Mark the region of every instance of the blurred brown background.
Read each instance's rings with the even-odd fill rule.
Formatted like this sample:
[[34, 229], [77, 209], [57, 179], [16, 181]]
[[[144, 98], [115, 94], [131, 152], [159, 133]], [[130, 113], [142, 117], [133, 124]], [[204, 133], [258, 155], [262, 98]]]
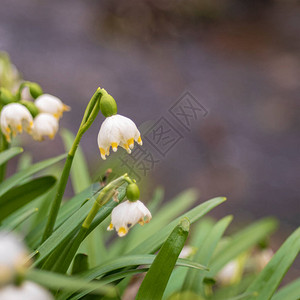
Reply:
[[[172, 123], [183, 137], [159, 162], [147, 178], [150, 186], [163, 185], [166, 189], [166, 200], [189, 186], [197, 187], [201, 194], [201, 201], [220, 195], [228, 196], [228, 202], [216, 210], [216, 216], [232, 213], [238, 222], [273, 215], [280, 219], [282, 235], [277, 238], [282, 241], [299, 223], [299, 124], [300, 60], [300, 6], [298, 1], [241, 1], [235, 0], [211, 1], [207, 0], [169, 1], [152, 0], [142, 1], [75, 1], [1, 0], [0, 21], [0, 49], [8, 52], [25, 79], [39, 82], [46, 91], [59, 97], [73, 109], [64, 115], [61, 124], [75, 133], [80, 123], [84, 108], [97, 86], [105, 87], [117, 100], [120, 113], [131, 118], [139, 125], [148, 120], [158, 120], [161, 116], [174, 121], [167, 110], [188, 90], [208, 111], [208, 115], [193, 122], [189, 132], [179, 124]], [[102, 119], [98, 118], [81, 142], [91, 170], [96, 173], [101, 162], [97, 147], [96, 138]], [[29, 139], [24, 139], [25, 148], [33, 152], [37, 161], [63, 152], [62, 140], [57, 136], [54, 142], [34, 143]], [[150, 198], [150, 188], [149, 195], [144, 191], [144, 198]]]

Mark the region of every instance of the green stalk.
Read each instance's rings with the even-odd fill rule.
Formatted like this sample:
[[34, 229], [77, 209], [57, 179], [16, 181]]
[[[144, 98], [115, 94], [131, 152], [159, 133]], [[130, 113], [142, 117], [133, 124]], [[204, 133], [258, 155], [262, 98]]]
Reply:
[[68, 154], [57, 189], [57, 192], [51, 207], [50, 212], [48, 219], [43, 236], [42, 243], [52, 234], [55, 223], [64, 193], [69, 176], [73, 160], [77, 149], [81, 139], [83, 135], [88, 129], [91, 125], [95, 119], [98, 113], [100, 108], [100, 103], [99, 105], [101, 99], [102, 93], [99, 87], [91, 99], [87, 107], [81, 124], [74, 141], [72, 146]]
[[127, 174], [124, 175], [116, 179], [103, 188], [100, 192], [94, 204], [86, 218], [83, 223], [79, 231], [73, 238], [65, 248], [61, 254], [59, 258], [52, 269], [52, 271], [61, 273], [65, 273], [68, 269], [80, 245], [86, 237], [88, 233], [89, 228], [93, 220], [101, 207], [105, 205], [114, 195], [117, 188], [121, 186], [125, 182], [127, 182], [129, 178]]
[[[9, 143], [7, 142], [5, 137], [1, 131], [0, 129], [0, 152], [2, 152], [8, 149], [9, 147]], [[0, 184], [5, 178], [6, 172], [6, 168], [7, 162], [6, 162], [1, 165], [0, 166]]]

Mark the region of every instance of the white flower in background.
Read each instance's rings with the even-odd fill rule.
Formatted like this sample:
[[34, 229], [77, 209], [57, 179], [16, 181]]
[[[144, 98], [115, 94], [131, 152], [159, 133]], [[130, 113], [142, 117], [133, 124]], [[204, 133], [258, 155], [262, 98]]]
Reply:
[[18, 271], [22, 272], [26, 268], [27, 268], [30, 261], [28, 258], [28, 252], [22, 241], [18, 237], [12, 233], [4, 232], [0, 232], [0, 284], [5, 283], [10, 281]]
[[180, 253], [179, 258], [188, 258], [195, 254], [197, 249], [195, 247], [189, 246], [184, 246], [181, 252]]
[[33, 125], [32, 135], [34, 139], [40, 141], [44, 140], [44, 137], [48, 136], [51, 139], [53, 139], [58, 130], [59, 126], [58, 120], [52, 115], [47, 113], [40, 113], [34, 118]]
[[228, 285], [234, 282], [236, 277], [239, 272], [239, 264], [238, 260], [233, 260], [231, 261], [223, 267], [217, 275], [217, 281], [218, 281], [223, 285]]
[[51, 114], [56, 118], [58, 119], [62, 117], [64, 111], [69, 111], [70, 107], [66, 105], [58, 98], [52, 95], [48, 94], [43, 94], [36, 99], [34, 103], [38, 109], [41, 113], [47, 113]]
[[45, 289], [38, 285], [34, 283], [29, 281], [25, 281], [19, 286], [10, 285], [2, 288], [1, 290], [0, 288], [0, 300], [52, 300], [54, 299], [52, 295]]
[[101, 157], [105, 160], [107, 155], [109, 155], [110, 146], [113, 150], [116, 153], [118, 145], [122, 147], [130, 154], [134, 146], [134, 140], [140, 145], [142, 145], [142, 141], [139, 130], [137, 128], [134, 122], [128, 118], [117, 114], [111, 116], [106, 118], [102, 124], [98, 136], [98, 144], [100, 151]]
[[272, 257], [273, 257], [274, 253], [272, 249], [268, 248], [263, 250], [257, 254], [255, 256], [255, 263], [257, 268], [259, 272], [264, 269], [267, 264], [268, 264]]
[[111, 214], [111, 222], [107, 229], [108, 230], [112, 230], [115, 228], [119, 236], [121, 237], [126, 235], [131, 227], [138, 223], [142, 225], [149, 222], [152, 217], [150, 212], [142, 202], [138, 200], [133, 202], [128, 200], [114, 208]]
[[25, 129], [30, 134], [33, 126], [33, 120], [32, 116], [29, 111], [26, 107], [18, 103], [11, 103], [6, 105], [5, 105], [1, 111], [0, 117], [0, 121], [1, 129], [6, 138], [9, 143], [11, 139], [11, 133], [14, 138], [17, 133], [21, 133]]

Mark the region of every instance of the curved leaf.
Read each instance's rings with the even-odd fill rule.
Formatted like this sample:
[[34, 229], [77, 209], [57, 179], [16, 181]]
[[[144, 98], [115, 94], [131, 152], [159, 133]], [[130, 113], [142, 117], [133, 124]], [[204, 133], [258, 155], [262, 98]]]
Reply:
[[19, 147], [14, 147], [0, 153], [0, 165], [4, 164], [5, 163], [15, 156], [23, 152], [23, 148]]
[[[144, 265], [151, 265], [156, 257], [157, 256], [150, 254], [142, 255], [136, 255], [124, 256], [113, 259], [107, 262], [80, 274], [83, 279], [88, 280], [92, 280], [103, 277], [106, 274], [115, 271], [119, 269], [133, 266]], [[192, 261], [186, 259], [182, 259], [178, 258], [176, 262], [176, 266], [180, 266], [194, 268], [201, 270], [208, 270], [206, 267]], [[72, 294], [66, 293], [58, 299], [67, 299]], [[106, 277], [102, 279], [105, 280]], [[82, 296], [86, 294], [85, 292]], [[122, 278], [125, 276], [121, 277]]]
[[52, 176], [44, 176], [30, 181], [20, 186], [11, 189], [0, 197], [0, 203], [1, 207], [0, 214], [0, 221], [11, 214], [13, 212], [40, 196], [50, 189], [56, 183], [56, 178]]
[[71, 277], [51, 272], [33, 269], [26, 272], [26, 278], [39, 284], [47, 287], [53, 289], [61, 289], [67, 291], [90, 290], [92, 290], [94, 293], [101, 294], [112, 297], [116, 295], [114, 287], [104, 284], [100, 282], [88, 282], [84, 280], [80, 277], [73, 276]]
[[248, 288], [245, 292], [254, 292], [256, 295], [255, 299], [260, 300], [266, 300], [271, 299], [272, 295], [273, 295], [285, 274], [297, 256], [300, 250], [300, 228], [298, 228], [283, 244], [280, 248], [275, 254], [267, 265]]
[[187, 238], [190, 226], [190, 221], [185, 217], [174, 229], [165, 242], [159, 252], [149, 270], [140, 287], [137, 295], [135, 300], [144, 300], [161, 299], [175, 265], [177, 259], [184, 245]]
[[223, 197], [218, 197], [207, 201], [201, 204], [196, 207], [185, 213], [181, 216], [177, 218], [162, 229], [154, 233], [148, 238], [126, 254], [136, 254], [153, 253], [158, 250], [160, 246], [165, 240], [179, 221], [184, 217], [187, 217], [190, 221], [192, 223], [198, 220], [207, 213], [215, 207], [227, 200]]
[[45, 160], [32, 165], [26, 169], [19, 172], [10, 177], [0, 184], [0, 197], [6, 193], [8, 191], [15, 186], [16, 186], [21, 183], [24, 179], [42, 170], [62, 160], [66, 157], [66, 154], [63, 154], [56, 157]]

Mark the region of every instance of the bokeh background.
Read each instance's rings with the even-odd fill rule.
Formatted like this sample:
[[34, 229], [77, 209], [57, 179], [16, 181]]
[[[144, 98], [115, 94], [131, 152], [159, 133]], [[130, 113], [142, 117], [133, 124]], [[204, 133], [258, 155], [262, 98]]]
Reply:
[[[187, 187], [196, 187], [200, 193], [200, 202], [215, 196], [223, 195], [228, 197], [228, 201], [214, 212], [217, 217], [230, 213], [235, 215], [235, 225], [269, 215], [276, 216], [282, 223], [275, 239], [278, 243], [282, 242], [300, 222], [299, 199], [300, 167], [299, 154], [300, 37], [300, 6], [298, 1], [246, 0], [192, 0], [182, 1], [140, 0], [122, 1], [111, 0], [97, 1], [83, 1], [1, 0], [0, 19], [0, 49], [8, 52], [25, 79], [38, 82], [46, 92], [56, 95], [73, 109], [64, 115], [61, 124], [75, 133], [80, 123], [84, 108], [94, 91], [99, 85], [111, 93], [117, 101], [120, 113], [133, 119], [138, 125], [164, 117], [171, 118], [167, 110], [188, 90], [208, 111], [207, 116], [194, 121], [190, 131], [186, 131], [180, 124], [174, 125], [183, 137], [143, 180], [145, 185], [143, 198], [150, 199], [152, 187], [160, 185], [165, 187], [166, 201]], [[82, 146], [92, 173], [98, 175], [101, 162], [97, 147], [96, 137], [102, 120], [100, 116], [82, 140]], [[64, 151], [61, 139], [58, 135], [53, 142], [38, 143], [26, 138], [22, 141], [26, 150], [32, 151], [35, 161], [53, 156]], [[299, 272], [299, 260], [292, 272]]]

